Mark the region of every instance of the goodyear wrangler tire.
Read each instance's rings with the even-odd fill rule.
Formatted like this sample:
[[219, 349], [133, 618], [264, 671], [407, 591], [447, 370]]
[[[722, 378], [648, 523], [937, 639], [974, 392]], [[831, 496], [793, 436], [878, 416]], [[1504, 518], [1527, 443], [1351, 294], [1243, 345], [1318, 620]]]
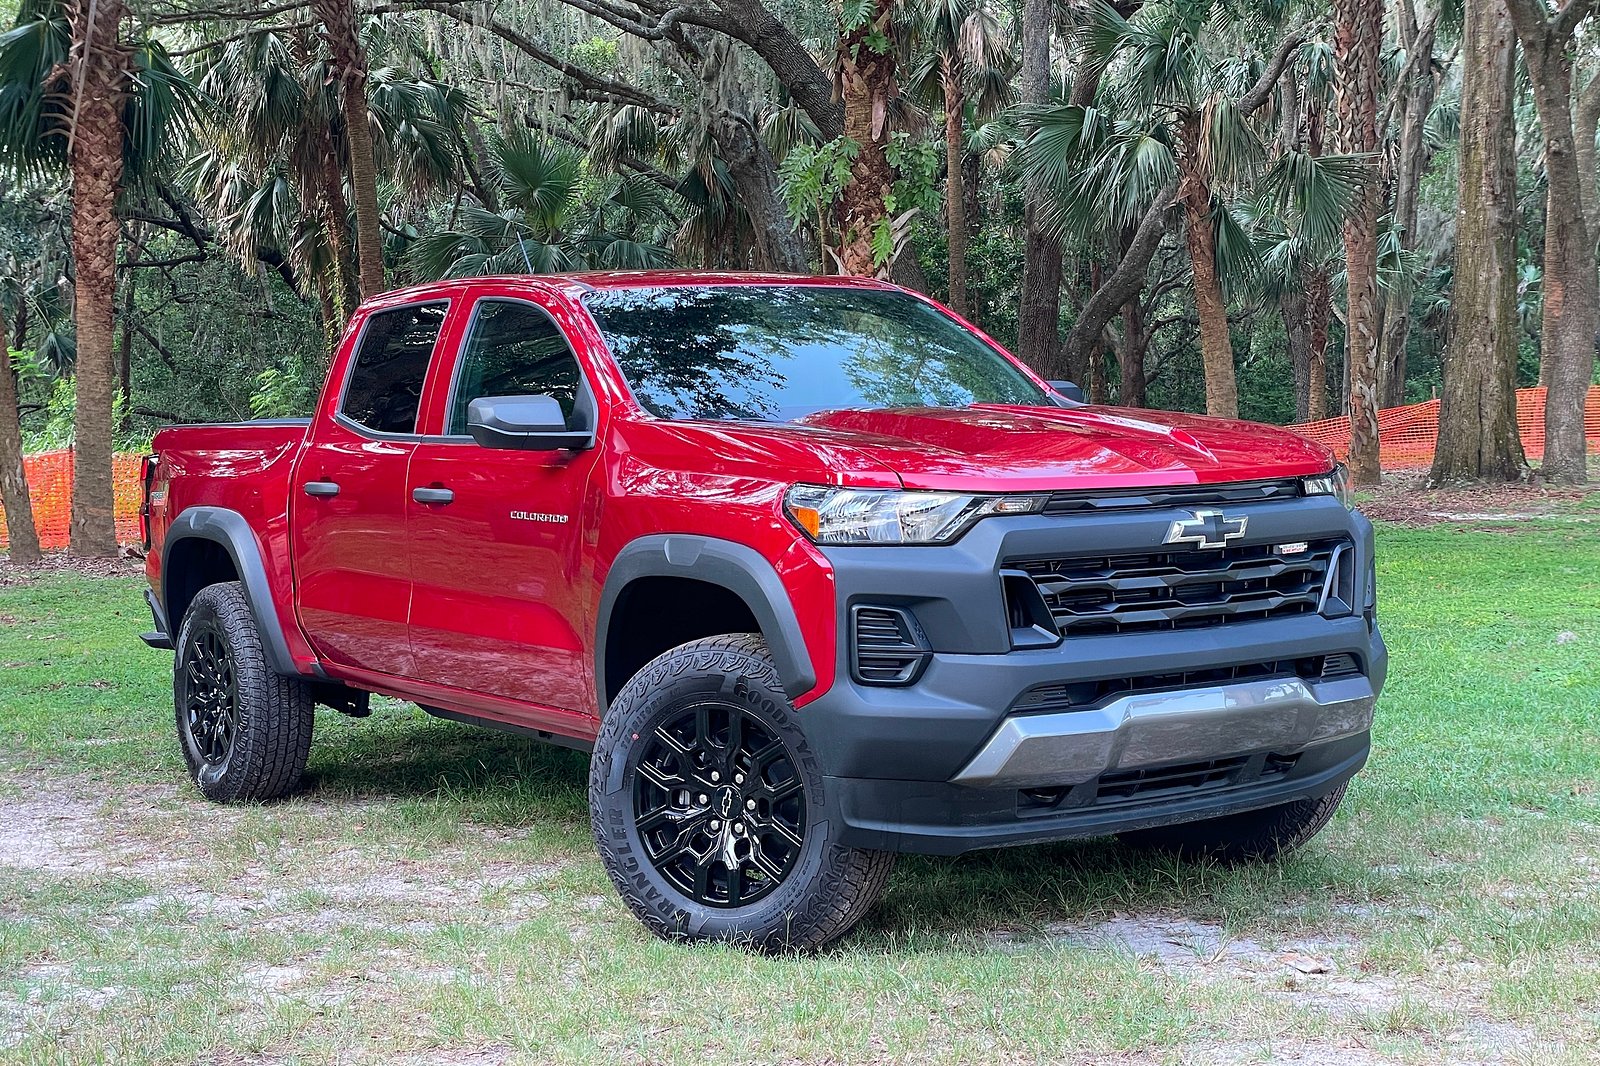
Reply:
[[893, 854], [840, 847], [823, 809], [822, 774], [785, 694], [765, 644], [758, 635], [734, 634], [686, 643], [657, 657], [624, 686], [609, 711], [596, 742], [590, 776], [590, 802], [594, 833], [603, 863], [624, 900], [647, 927], [666, 939], [731, 942], [763, 951], [816, 950], [844, 934], [859, 921], [882, 892], [894, 863]]
[[197, 594], [185, 614], [176, 641], [174, 684], [176, 727], [185, 762], [198, 788], [209, 799], [220, 802], [272, 800], [290, 793], [298, 783], [309, 754], [315, 707], [305, 683], [277, 674], [267, 664], [251, 610], [238, 581], [207, 586]]
[[1346, 792], [1346, 784], [1342, 783], [1330, 791], [1321, 795], [1262, 809], [1210, 819], [1124, 833], [1119, 838], [1123, 843], [1136, 848], [1166, 852], [1186, 858], [1209, 859], [1229, 864], [1271, 861], [1299, 849], [1324, 828], [1331, 819]]

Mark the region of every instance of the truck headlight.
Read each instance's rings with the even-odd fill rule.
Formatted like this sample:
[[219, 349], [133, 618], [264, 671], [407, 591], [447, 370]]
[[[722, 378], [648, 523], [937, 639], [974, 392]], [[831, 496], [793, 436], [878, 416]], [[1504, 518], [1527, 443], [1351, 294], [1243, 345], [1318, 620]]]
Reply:
[[944, 544], [954, 541], [979, 519], [992, 515], [1038, 513], [1049, 499], [1047, 495], [983, 496], [943, 492], [843, 488], [796, 484], [785, 493], [785, 510], [792, 521], [816, 543], [828, 545], [919, 544]]
[[1333, 495], [1348, 509], [1354, 509], [1354, 499], [1347, 467], [1342, 463], [1336, 465], [1332, 471], [1327, 474], [1302, 479], [1303, 491], [1306, 496], [1321, 495]]

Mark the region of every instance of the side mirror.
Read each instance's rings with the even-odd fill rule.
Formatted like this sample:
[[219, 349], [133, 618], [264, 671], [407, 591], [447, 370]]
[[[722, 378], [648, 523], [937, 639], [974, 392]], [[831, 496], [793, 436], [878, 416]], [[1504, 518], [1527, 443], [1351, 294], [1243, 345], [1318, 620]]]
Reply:
[[555, 450], [582, 450], [594, 446], [593, 432], [569, 430], [560, 402], [549, 395], [480, 397], [469, 402], [467, 416], [468, 432], [479, 446], [490, 448], [546, 451]]
[[1086, 402], [1084, 392], [1080, 386], [1070, 381], [1060, 380], [1053, 380], [1046, 382], [1055, 392], [1069, 400], [1081, 404]]

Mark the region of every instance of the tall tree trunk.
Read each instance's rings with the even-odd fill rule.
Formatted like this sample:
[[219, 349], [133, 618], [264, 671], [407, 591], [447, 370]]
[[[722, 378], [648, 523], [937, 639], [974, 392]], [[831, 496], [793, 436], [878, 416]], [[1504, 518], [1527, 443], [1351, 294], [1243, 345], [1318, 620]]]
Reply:
[[[1058, 366], [1061, 345], [1059, 327], [1063, 255], [1060, 241], [1044, 232], [1040, 221], [1047, 193], [1038, 183], [1030, 182], [1024, 189], [1024, 259], [1018, 313], [1018, 355], [1035, 370], [1050, 371]], [[1053, 37], [1054, 7], [1052, 0], [1024, 0], [1021, 29], [1022, 63], [1019, 98], [1024, 105], [1041, 105], [1049, 100], [1051, 42]]]
[[1121, 313], [1123, 326], [1121, 342], [1117, 350], [1120, 384], [1118, 398], [1119, 405], [1126, 407], [1145, 407], [1147, 402], [1147, 384], [1145, 366], [1145, 358], [1149, 340], [1141, 300], [1137, 296], [1124, 303]]
[[1327, 266], [1318, 265], [1308, 269], [1305, 284], [1308, 353], [1307, 372], [1308, 381], [1306, 421], [1318, 421], [1329, 418], [1327, 350], [1332, 312], [1332, 280]]
[[353, 0], [312, 0], [314, 12], [323, 25], [330, 50], [332, 76], [337, 83], [346, 132], [347, 169], [355, 207], [358, 262], [361, 298], [370, 298], [386, 289], [371, 118], [367, 103], [368, 70]]
[[124, 0], [73, 0], [69, 7], [73, 44], [69, 66], [76, 89], [69, 159], [72, 177], [72, 249], [75, 267], [74, 316], [77, 349], [72, 508], [69, 549], [77, 556], [113, 556], [117, 550], [113, 504], [113, 426], [115, 279], [119, 228], [114, 205], [123, 172], [123, 104], [128, 88], [130, 54], [121, 42], [120, 29], [128, 10]]
[[749, 217], [753, 236], [752, 256], [756, 270], [800, 274], [809, 272], [806, 251], [799, 232], [790, 222], [781, 198], [776, 164], [766, 143], [746, 118], [723, 110], [711, 121], [711, 133], [731, 173], [738, 198]]
[[333, 267], [332, 291], [339, 320], [337, 328], [341, 331], [360, 298], [354, 255], [349, 240], [349, 208], [344, 192], [344, 183], [332, 137], [322, 136], [322, 188], [316, 200], [316, 207], [321, 219]]
[[949, 297], [952, 310], [965, 317], [971, 317], [971, 308], [968, 290], [967, 267], [968, 230], [963, 165], [964, 150], [963, 137], [964, 100], [955, 56], [947, 55], [941, 58], [941, 74], [945, 111], [944, 127], [947, 171], [946, 199], [949, 261]]
[[[7, 353], [0, 368], [0, 504], [5, 511], [9, 556], [14, 563], [33, 563], [40, 559], [40, 545], [35, 527], [30, 495], [23, 463], [18, 386], [15, 370]], [[5, 348], [9, 340], [2, 310], [0, 313], [0, 349]]]
[[1278, 304], [1290, 358], [1295, 404], [1295, 421], [1300, 424], [1309, 420], [1309, 401], [1311, 388], [1310, 367], [1310, 350], [1308, 332], [1306, 295], [1303, 289], [1287, 289], [1279, 294]]
[[1456, 218], [1456, 268], [1452, 302], [1454, 324], [1444, 358], [1439, 434], [1429, 481], [1433, 483], [1482, 479], [1515, 480], [1523, 474], [1525, 463], [1515, 416], [1515, 376], [1518, 342], [1516, 307], [1516, 186], [1515, 133], [1513, 116], [1515, 40], [1504, 0], [1475, 0], [1465, 8], [1458, 204]]
[[129, 269], [121, 312], [121, 331], [118, 358], [118, 391], [122, 400], [121, 426], [125, 431], [131, 423], [131, 381], [133, 318], [137, 281], [137, 270]]
[[[1411, 0], [1402, 0], [1396, 9], [1408, 55], [1409, 73], [1400, 88], [1402, 104], [1399, 139], [1394, 160], [1394, 204], [1391, 216], [1403, 250], [1410, 252], [1416, 248], [1420, 187], [1431, 159], [1425, 126], [1433, 104], [1437, 84], [1431, 63], [1438, 15], [1435, 9], [1419, 26]], [[1380, 353], [1380, 403], [1384, 408], [1404, 405], [1407, 370], [1407, 345], [1411, 314], [1409, 294], [1380, 294], [1381, 306]]]
[[1587, 479], [1583, 418], [1586, 396], [1594, 371], [1596, 328], [1600, 321], [1600, 289], [1597, 285], [1595, 249], [1584, 207], [1592, 175], [1580, 176], [1573, 112], [1570, 50], [1575, 29], [1593, 6], [1591, 0], [1569, 0], [1553, 14], [1542, 0], [1509, 0], [1510, 18], [1521, 44], [1545, 143], [1544, 159], [1547, 181], [1543, 281], [1541, 357], [1546, 365], [1545, 451], [1540, 472], [1550, 481], [1577, 484]]
[[1174, 213], [1171, 209], [1179, 186], [1175, 179], [1159, 190], [1137, 226], [1118, 265], [1093, 293], [1080, 312], [1052, 364], [1047, 364], [1042, 372], [1048, 378], [1065, 377], [1068, 368], [1086, 367], [1101, 343], [1101, 337], [1107, 325], [1126, 301], [1137, 296], [1143, 289], [1149, 264], [1159, 246]]
[[[889, 112], [896, 93], [896, 54], [892, 39], [892, 9], [887, 0], [873, 0], [858, 26], [845, 28], [839, 44], [839, 83], [844, 106], [844, 136], [859, 147], [850, 167], [850, 178], [839, 197], [836, 230], [839, 241], [840, 268], [845, 275], [875, 276], [881, 267], [874, 245], [874, 237], [887, 222], [887, 203], [896, 175], [885, 154], [890, 135]], [[891, 39], [889, 45], [880, 44], [883, 37]]]
[[1205, 382], [1207, 414], [1219, 417], [1236, 418], [1238, 414], [1237, 383], [1226, 306], [1216, 262], [1215, 232], [1212, 219], [1212, 191], [1200, 170], [1200, 115], [1190, 113], [1180, 123], [1180, 199], [1184, 208], [1187, 247], [1191, 263]]
[[[1348, 306], [1346, 315], [1347, 371], [1349, 377], [1351, 429], [1350, 464], [1356, 485], [1375, 486], [1381, 479], [1378, 430], [1379, 368], [1377, 286], [1377, 252], [1379, 201], [1379, 184], [1369, 180], [1358, 195], [1344, 226]], [[1335, 0], [1335, 78], [1340, 126], [1346, 152], [1370, 154], [1378, 148], [1377, 115], [1383, 23], [1382, 0]]]

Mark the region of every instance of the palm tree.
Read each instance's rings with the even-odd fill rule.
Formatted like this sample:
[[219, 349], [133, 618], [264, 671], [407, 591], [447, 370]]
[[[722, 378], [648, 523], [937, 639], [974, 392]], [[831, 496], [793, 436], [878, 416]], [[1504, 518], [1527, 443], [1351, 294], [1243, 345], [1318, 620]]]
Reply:
[[[303, 28], [267, 27], [226, 39], [200, 53], [193, 73], [202, 95], [207, 142], [195, 155], [188, 175], [197, 195], [219, 217], [222, 242], [246, 265], [255, 264], [259, 247], [282, 249], [310, 283], [321, 307], [330, 351], [362, 292], [351, 240], [350, 197], [344, 178], [348, 121], [329, 56]], [[374, 158], [392, 178], [395, 195], [416, 201], [455, 182], [467, 118], [463, 95], [433, 77], [408, 21], [393, 18], [363, 22], [363, 53], [379, 64], [363, 77], [368, 98], [361, 111], [372, 116]], [[381, 264], [381, 251], [366, 258]]]
[[1220, 27], [1230, 26], [1231, 12], [1226, 0], [1156, 0], [1127, 19], [1103, 0], [1092, 0], [1084, 44], [1107, 70], [1095, 104], [1031, 108], [1024, 117], [1032, 129], [1023, 156], [1024, 173], [1053, 191], [1042, 222], [1062, 234], [1092, 232], [1104, 246], [1127, 238], [1123, 261], [1103, 288], [1119, 295], [1106, 307], [1098, 292], [1080, 317], [1104, 323], [1137, 288], [1163, 229], [1166, 205], [1176, 197], [1185, 225], [1206, 381], [1207, 412], [1236, 418], [1238, 401], [1224, 282], [1247, 280], [1255, 268], [1255, 247], [1248, 231], [1254, 216], [1237, 198], [1251, 190], [1266, 161], [1265, 147], [1250, 117], [1264, 105], [1299, 36], [1288, 35], [1265, 64], [1239, 54], [1239, 40], [1222, 41]]
[[674, 229], [659, 187], [638, 176], [588, 175], [581, 155], [543, 140], [531, 131], [521, 130], [491, 141], [488, 165], [502, 208], [496, 212], [475, 204], [463, 204], [455, 225], [415, 239], [406, 253], [406, 266], [420, 278], [439, 278], [526, 272], [538, 274], [583, 269], [641, 269], [665, 265], [670, 258], [665, 243]]
[[349, 183], [354, 195], [360, 285], [362, 298], [369, 298], [385, 289], [377, 182], [377, 171], [372, 132], [372, 118], [367, 105], [368, 68], [353, 0], [312, 0], [312, 9], [323, 25], [330, 55], [330, 77], [337, 90], [344, 125]]
[[863, 0], [841, 5], [833, 71], [837, 94], [843, 104], [843, 142], [854, 147], [848, 162], [848, 176], [836, 203], [834, 220], [840, 270], [847, 275], [871, 276], [887, 269], [893, 253], [892, 221], [888, 206], [897, 168], [889, 161], [890, 115], [898, 97], [895, 19], [897, 0]]
[[[1350, 463], [1355, 483], [1375, 486], [1380, 480], [1378, 421], [1380, 370], [1378, 291], [1379, 190], [1371, 184], [1363, 192], [1344, 226], [1347, 300], [1346, 337], [1351, 426]], [[1346, 151], [1369, 156], [1379, 148], [1377, 118], [1384, 11], [1383, 0], [1334, 0], [1337, 108]]]
[[915, 31], [929, 50], [926, 64], [912, 76], [913, 87], [923, 74], [936, 74], [943, 103], [946, 164], [946, 201], [949, 259], [949, 296], [952, 309], [965, 317], [972, 314], [967, 263], [970, 234], [966, 208], [967, 191], [964, 187], [965, 123], [969, 99], [975, 103], [978, 119], [992, 115], [1009, 102], [1011, 77], [1015, 67], [1010, 30], [988, 9], [983, 0], [937, 0], [919, 12]]
[[77, 357], [71, 552], [98, 557], [116, 553], [112, 484], [114, 361], [115, 272], [120, 229], [115, 205], [126, 175], [136, 177], [159, 155], [169, 131], [186, 110], [186, 84], [154, 41], [131, 44], [121, 36], [128, 9], [124, 0], [24, 0], [15, 28], [0, 37], [0, 162], [14, 174], [33, 178], [67, 169], [71, 176], [74, 323]]

